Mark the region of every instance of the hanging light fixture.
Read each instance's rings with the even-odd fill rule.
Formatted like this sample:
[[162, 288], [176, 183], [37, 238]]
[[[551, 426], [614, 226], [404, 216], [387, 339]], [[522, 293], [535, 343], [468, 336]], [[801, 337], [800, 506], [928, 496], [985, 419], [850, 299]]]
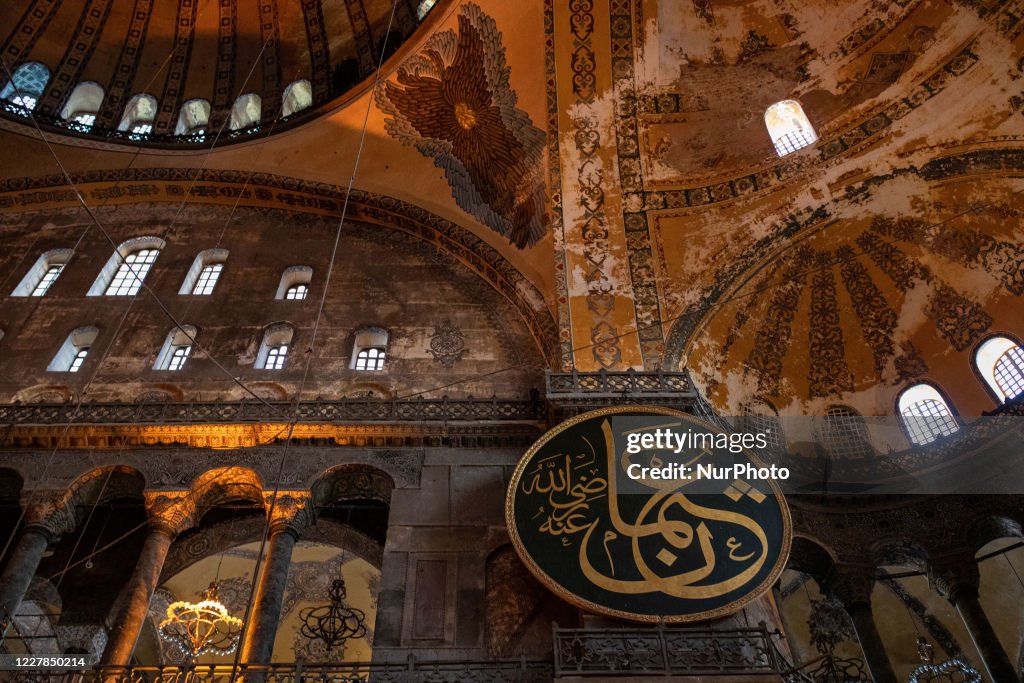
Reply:
[[348, 640], [362, 638], [367, 634], [364, 611], [346, 606], [344, 602], [347, 594], [344, 579], [337, 579], [332, 582], [329, 592], [330, 603], [324, 605], [303, 610], [299, 615], [303, 623], [299, 632], [308, 639], [322, 641], [328, 650], [332, 649]]
[[922, 664], [912, 671], [907, 683], [982, 683], [982, 678], [979, 672], [958, 657], [936, 664], [934, 660], [934, 647], [922, 636], [917, 637], [917, 648]]
[[202, 594], [199, 602], [177, 601], [168, 606], [166, 619], [159, 624], [160, 637], [174, 644], [190, 659], [205, 654], [225, 655], [233, 652], [237, 646], [243, 621], [230, 615], [224, 604], [220, 600], [215, 580]]

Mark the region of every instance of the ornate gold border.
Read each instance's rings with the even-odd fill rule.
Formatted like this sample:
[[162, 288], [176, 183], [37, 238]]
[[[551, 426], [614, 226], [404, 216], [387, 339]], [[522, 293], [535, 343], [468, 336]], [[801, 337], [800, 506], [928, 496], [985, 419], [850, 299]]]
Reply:
[[[645, 623], [682, 623], [708, 620], [733, 614], [768, 591], [784, 569], [788, 560], [792, 539], [792, 520], [787, 501], [776, 483], [769, 479], [767, 483], [779, 504], [783, 523], [783, 547], [778, 559], [768, 576], [749, 593], [726, 605], [709, 611], [686, 615], [658, 616], [632, 613], [603, 606], [585, 599], [567, 590], [546, 574], [536, 563], [526, 550], [515, 526], [514, 505], [515, 494], [521, 478], [532, 458], [540, 448], [556, 435], [580, 423], [596, 417], [634, 412], [641, 412], [680, 417], [713, 431], [725, 433], [721, 428], [687, 413], [663, 407], [640, 405], [622, 405], [594, 410], [572, 417], [546, 432], [528, 450], [518, 463], [510, 481], [506, 496], [505, 509], [506, 527], [517, 554], [534, 576], [551, 591], [568, 602], [584, 609], [600, 614]], [[764, 464], [747, 449], [746, 454], [755, 465]]]

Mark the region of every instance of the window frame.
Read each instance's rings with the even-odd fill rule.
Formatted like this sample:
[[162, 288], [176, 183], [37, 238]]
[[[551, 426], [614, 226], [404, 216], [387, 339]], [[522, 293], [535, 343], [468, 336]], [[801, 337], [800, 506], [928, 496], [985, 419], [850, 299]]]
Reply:
[[1003, 405], [1013, 399], [1006, 397], [1004, 392], [995, 381], [994, 370], [995, 363], [1006, 353], [1001, 351], [992, 362], [992, 366], [988, 371], [984, 370], [979, 362], [979, 354], [983, 353], [986, 346], [1000, 339], [1006, 340], [1010, 345], [1014, 345], [1020, 348], [1024, 348], [1019, 337], [1013, 334], [1005, 332], [998, 332], [988, 335], [978, 341], [971, 355], [971, 367], [978, 380], [998, 406]]
[[[284, 370], [288, 355], [295, 342], [295, 327], [288, 323], [276, 323], [265, 328], [254, 364], [254, 369], [276, 371]], [[279, 350], [283, 349], [283, 353]]]
[[[115, 249], [87, 292], [87, 296], [105, 296], [107, 290], [124, 259], [132, 253], [145, 249], [155, 249], [161, 254], [166, 247], [166, 243], [163, 239], [153, 236], [141, 236], [124, 241]], [[151, 268], [146, 270], [146, 276], [141, 279], [140, 289], [144, 284]]]
[[88, 358], [92, 348], [96, 345], [100, 329], [94, 326], [86, 326], [74, 329], [66, 337], [46, 368], [47, 372], [77, 373], [81, 370]]
[[[32, 266], [14, 288], [9, 296], [20, 298], [42, 298], [48, 294], [75, 253], [72, 249], [64, 248], [49, 250], [40, 255]], [[44, 291], [38, 294], [36, 292], [52, 268], [60, 265], [60, 271], [52, 280]]]
[[[907, 439], [912, 447], [924, 447], [929, 446], [937, 441], [952, 437], [960, 431], [963, 426], [955, 407], [941, 388], [931, 381], [920, 379], [904, 387], [895, 396], [895, 413], [899, 418], [900, 424]], [[906, 418], [915, 417], [904, 413], [901, 404], [904, 394], [918, 387], [926, 387], [935, 393], [941, 400], [950, 417], [955, 424], [957, 428], [947, 434], [940, 434], [929, 440], [922, 443], [916, 440]], [[915, 405], [921, 401], [915, 401]]]

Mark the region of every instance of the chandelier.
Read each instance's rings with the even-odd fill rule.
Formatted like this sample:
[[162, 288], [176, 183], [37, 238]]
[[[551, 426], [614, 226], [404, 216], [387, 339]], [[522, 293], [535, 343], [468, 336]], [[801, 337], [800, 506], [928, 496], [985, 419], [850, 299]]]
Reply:
[[330, 603], [324, 605], [303, 610], [299, 615], [303, 623], [299, 630], [307, 639], [323, 641], [328, 651], [350, 639], [356, 639], [364, 637], [367, 631], [364, 621], [366, 615], [363, 611], [346, 606], [344, 602], [347, 593], [344, 580], [338, 578], [332, 582], [329, 592]]
[[912, 671], [907, 683], [982, 683], [982, 678], [980, 673], [964, 661], [958, 657], [936, 664], [934, 660], [934, 648], [924, 637], [919, 636], [917, 640], [917, 648], [922, 664]]
[[231, 616], [219, 597], [215, 581], [202, 594], [199, 602], [177, 601], [168, 606], [166, 619], [159, 624], [160, 637], [174, 644], [187, 656], [191, 658], [205, 654], [223, 655], [232, 653], [236, 649], [243, 620]]

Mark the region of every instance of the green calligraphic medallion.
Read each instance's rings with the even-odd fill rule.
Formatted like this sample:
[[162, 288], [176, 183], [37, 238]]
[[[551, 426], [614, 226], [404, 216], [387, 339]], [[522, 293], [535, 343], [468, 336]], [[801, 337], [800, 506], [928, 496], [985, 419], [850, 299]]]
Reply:
[[733, 613], [768, 590], [785, 567], [791, 542], [791, 521], [786, 501], [774, 479], [752, 450], [760, 437], [726, 432], [718, 426], [680, 412], [656, 407], [626, 406], [590, 411], [564, 422], [542, 436], [520, 461], [512, 478], [506, 501], [506, 523], [517, 552], [532, 573], [553, 592], [570, 602], [593, 612], [644, 622], [684, 622], [711, 619]]

